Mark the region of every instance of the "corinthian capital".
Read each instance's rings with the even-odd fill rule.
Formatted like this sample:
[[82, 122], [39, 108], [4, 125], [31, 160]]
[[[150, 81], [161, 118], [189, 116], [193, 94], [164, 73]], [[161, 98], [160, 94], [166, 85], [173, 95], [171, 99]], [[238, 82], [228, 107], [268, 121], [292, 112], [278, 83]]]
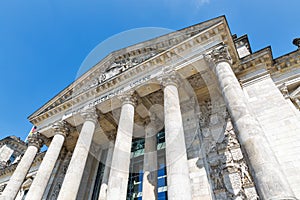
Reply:
[[231, 64], [232, 60], [228, 52], [227, 46], [223, 45], [216, 48], [204, 56], [207, 61], [212, 62], [215, 64], [217, 64], [221, 62], [227, 62]]
[[172, 71], [165, 71], [161, 77], [161, 83], [163, 87], [165, 87], [169, 85], [173, 85], [177, 87], [180, 85], [180, 78], [178, 74], [177, 74], [175, 70], [170, 70]]
[[34, 146], [38, 148], [38, 149], [42, 147], [44, 141], [43, 141], [42, 137], [39, 132], [35, 132], [37, 133], [34, 133], [28, 137], [28, 145], [30, 146]]
[[134, 108], [137, 104], [137, 94], [133, 91], [127, 91], [129, 92], [125, 92], [125, 93], [120, 95], [119, 98], [121, 101], [123, 106], [125, 104], [130, 104], [134, 106]]
[[68, 124], [64, 121], [60, 121], [55, 123], [52, 125], [52, 127], [54, 130], [55, 134], [59, 134], [64, 136], [65, 137], [66, 137], [70, 130], [70, 128]]
[[90, 107], [92, 108], [89, 108], [85, 110], [81, 111], [81, 113], [80, 113], [83, 118], [87, 121], [90, 121], [95, 123], [96, 125], [98, 117], [96, 110], [96, 108], [94, 107]]

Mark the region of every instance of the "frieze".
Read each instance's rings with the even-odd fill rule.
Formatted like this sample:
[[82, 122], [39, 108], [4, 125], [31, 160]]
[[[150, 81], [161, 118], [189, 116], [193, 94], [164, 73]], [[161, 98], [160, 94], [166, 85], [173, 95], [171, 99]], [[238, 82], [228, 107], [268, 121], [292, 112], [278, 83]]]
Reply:
[[143, 62], [157, 54], [159, 52], [153, 52], [142, 56], [125, 58], [121, 60], [114, 61], [112, 65], [105, 69], [103, 73], [100, 75], [99, 80], [98, 78], [100, 84], [114, 77], [119, 74], [120, 74], [129, 69]]
[[86, 104], [81, 106], [81, 107], [73, 109], [70, 110], [65, 113], [64, 118], [66, 118], [70, 115], [78, 113], [84, 110], [94, 106], [114, 97], [122, 94], [126, 91], [130, 90], [138, 85], [139, 85], [149, 80], [154, 76], [149, 74], [145, 76], [136, 80], [134, 80], [126, 85], [127, 86], [122, 86], [102, 95], [101, 96], [96, 98], [91, 101], [86, 103]]
[[121, 59], [116, 60], [112, 62], [112, 64], [105, 68], [100, 74], [96, 74], [94, 78], [93, 78], [89, 81], [79, 88], [74, 90], [73, 95], [73, 97], [90, 89], [102, 84], [107, 81], [128, 70], [128, 69], [132, 68], [141, 63], [147, 60], [157, 54], [159, 52], [152, 52], [145, 55], [140, 56], [136, 57], [132, 57]]

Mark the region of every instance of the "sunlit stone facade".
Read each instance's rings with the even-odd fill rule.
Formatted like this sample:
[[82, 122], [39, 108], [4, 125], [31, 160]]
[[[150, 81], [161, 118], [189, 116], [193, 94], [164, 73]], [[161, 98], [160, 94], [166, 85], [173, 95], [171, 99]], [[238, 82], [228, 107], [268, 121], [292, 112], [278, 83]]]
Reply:
[[[106, 200], [141, 199], [146, 200], [160, 199], [178, 200], [219, 199], [300, 199], [300, 176], [298, 172], [300, 168], [300, 53], [299, 49], [278, 58], [273, 58], [270, 46], [253, 53], [246, 34], [240, 37], [232, 35], [226, 21], [225, 16], [217, 18], [111, 53], [92, 68], [31, 115], [28, 120], [39, 128], [36, 133], [28, 138], [28, 145], [15, 138], [6, 138], [0, 141], [1, 172], [0, 179], [1, 199], [18, 199], [35, 200], [46, 199], [73, 200], [77, 199]], [[46, 152], [39, 153], [39, 149], [44, 144], [49, 147]]]

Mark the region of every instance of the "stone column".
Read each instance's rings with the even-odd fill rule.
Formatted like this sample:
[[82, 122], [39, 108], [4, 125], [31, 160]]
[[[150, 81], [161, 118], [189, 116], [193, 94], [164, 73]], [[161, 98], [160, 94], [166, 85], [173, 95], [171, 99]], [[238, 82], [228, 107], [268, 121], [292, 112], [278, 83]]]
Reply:
[[75, 147], [71, 160], [64, 179], [58, 198], [58, 200], [75, 200], [77, 196], [78, 191], [81, 181], [85, 166], [89, 152], [95, 130], [95, 126], [97, 122], [97, 118], [96, 109], [93, 107], [86, 110], [81, 113], [81, 114], [85, 120]]
[[105, 167], [101, 184], [99, 195], [99, 200], [106, 200], [108, 184], [109, 177], [111, 166], [113, 154], [115, 142], [115, 133], [113, 130], [112, 134], [111, 132], [108, 138], [109, 140], [109, 145], [107, 154], [105, 163]]
[[238, 138], [240, 143], [244, 148], [246, 152], [252, 168], [255, 183], [261, 198], [266, 200], [277, 199], [296, 199], [283, 172], [280, 168], [280, 165], [277, 160], [269, 145], [262, 128], [256, 118], [251, 112], [251, 108], [247, 104], [247, 100], [239, 83], [231, 67], [231, 59], [225, 46], [220, 46], [205, 57], [210, 61], [217, 78], [219, 86], [235, 126], [238, 132]]
[[142, 199], [145, 200], [153, 200], [157, 199], [157, 171], [158, 167], [157, 158], [157, 136], [156, 136], [158, 131], [156, 122], [158, 120], [153, 117], [151, 117], [151, 121], [146, 124], [145, 131], [145, 138], [144, 169], [143, 179], [142, 194]]
[[180, 107], [179, 94], [177, 89], [179, 81], [177, 74], [173, 71], [166, 74], [162, 79], [162, 83], [164, 87], [164, 109], [165, 119], [164, 117], [165, 125], [166, 154], [168, 197], [169, 200], [177, 200], [181, 199], [190, 200], [192, 199], [191, 192], [191, 186], [189, 176], [189, 172], [185, 141], [182, 119]]
[[28, 137], [28, 147], [20, 162], [15, 170], [8, 183], [0, 199], [9, 200], [14, 200], [26, 176], [33, 162], [36, 155], [42, 145], [42, 140], [39, 133], [35, 133]]
[[122, 200], [126, 199], [127, 190], [128, 182], [130, 161], [133, 130], [134, 122], [134, 114], [136, 98], [132, 94], [128, 94], [121, 97], [122, 105], [120, 118], [117, 133], [113, 155], [111, 168], [108, 182], [107, 199], [112, 200]]
[[55, 134], [47, 151], [40, 166], [36, 176], [33, 181], [32, 185], [31, 185], [28, 193], [26, 196], [26, 200], [41, 200], [43, 196], [44, 192], [46, 188], [52, 172], [58, 158], [66, 136], [68, 129], [66, 126], [65, 122], [61, 121], [63, 122], [58, 122], [53, 125], [53, 127]]

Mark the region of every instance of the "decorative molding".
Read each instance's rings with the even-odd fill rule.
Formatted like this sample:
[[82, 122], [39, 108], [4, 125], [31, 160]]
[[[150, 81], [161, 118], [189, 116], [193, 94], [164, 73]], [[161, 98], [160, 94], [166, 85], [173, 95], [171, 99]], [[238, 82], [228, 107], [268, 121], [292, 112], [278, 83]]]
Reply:
[[178, 88], [180, 85], [180, 78], [176, 71], [174, 70], [167, 70], [169, 71], [164, 71], [160, 78], [161, 81], [161, 85], [164, 87], [171, 85], [173, 85]]
[[230, 55], [228, 51], [228, 49], [226, 45], [222, 45], [214, 49], [210, 52], [203, 56], [208, 62], [212, 62], [216, 65], [221, 62], [226, 62], [230, 64], [232, 64], [232, 60]]
[[131, 91], [127, 91], [122, 94], [118, 97], [120, 99], [122, 103], [122, 105], [126, 104], [130, 104], [134, 106], [134, 108], [137, 104], [138, 97], [137, 93], [133, 90], [129, 90]]
[[96, 124], [97, 122], [98, 116], [96, 110], [97, 109], [93, 106], [94, 107], [91, 107], [85, 110], [81, 111], [81, 113], [80, 113], [83, 118], [87, 121], [90, 121]]
[[141, 56], [124, 58], [120, 60], [116, 60], [108, 67], [103, 72], [98, 79], [100, 84], [110, 79], [139, 64], [145, 61], [159, 53], [158, 51], [153, 51], [155, 52], [150, 52], [147, 54]]
[[69, 125], [64, 121], [58, 121], [60, 122], [55, 122], [52, 126], [52, 127], [54, 130], [55, 134], [59, 134], [65, 137], [69, 134], [70, 130]]
[[34, 133], [28, 137], [28, 145], [30, 146], [34, 146], [38, 148], [39, 149], [41, 148], [44, 142], [44, 139], [43, 141], [41, 134], [39, 132], [35, 132], [37, 133]]

